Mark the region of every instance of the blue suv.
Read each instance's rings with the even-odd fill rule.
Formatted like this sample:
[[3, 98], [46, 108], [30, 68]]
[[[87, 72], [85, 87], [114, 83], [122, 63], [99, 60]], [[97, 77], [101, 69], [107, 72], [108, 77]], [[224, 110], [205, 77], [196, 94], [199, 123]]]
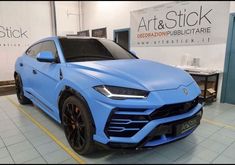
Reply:
[[197, 101], [201, 91], [197, 84], [189, 74], [182, 70], [161, 63], [140, 59], [132, 53], [110, 40], [98, 38], [81, 37], [50, 37], [42, 40], [35, 43], [27, 49], [23, 55], [18, 58], [15, 64], [15, 71], [14, 75], [18, 100], [21, 104], [27, 104], [32, 103], [39, 107], [55, 120], [63, 125], [68, 142], [75, 151], [80, 154], [87, 154], [93, 151], [95, 144], [99, 144], [112, 148], [134, 148], [151, 147], [176, 140], [185, 137], [193, 132], [200, 123], [202, 115], [202, 105]]

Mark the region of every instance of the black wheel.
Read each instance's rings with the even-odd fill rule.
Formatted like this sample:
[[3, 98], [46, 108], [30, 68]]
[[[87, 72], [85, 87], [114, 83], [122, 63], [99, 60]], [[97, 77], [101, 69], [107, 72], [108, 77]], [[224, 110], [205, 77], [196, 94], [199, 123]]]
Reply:
[[15, 79], [16, 92], [19, 103], [24, 105], [27, 104], [31, 104], [31, 101], [27, 98], [24, 96], [23, 87], [22, 81], [19, 75], [17, 75], [16, 74]]
[[91, 117], [89, 112], [83, 101], [74, 96], [70, 96], [70, 97], [66, 99], [63, 105], [62, 112], [62, 124], [63, 124], [66, 137], [71, 147], [79, 154], [83, 155], [91, 153], [94, 149], [93, 134], [93, 129]]

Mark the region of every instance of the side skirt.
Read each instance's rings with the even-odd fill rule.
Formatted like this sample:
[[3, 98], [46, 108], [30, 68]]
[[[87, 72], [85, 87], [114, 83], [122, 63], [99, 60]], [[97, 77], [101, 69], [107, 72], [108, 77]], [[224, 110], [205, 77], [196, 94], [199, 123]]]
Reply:
[[25, 91], [25, 96], [29, 98], [34, 104], [34, 105], [38, 107], [42, 110], [57, 122], [60, 124], [61, 124], [61, 122], [59, 118], [55, 117], [56, 115], [54, 114], [54, 110], [49, 107], [46, 105], [40, 100], [31, 93], [32, 92]]

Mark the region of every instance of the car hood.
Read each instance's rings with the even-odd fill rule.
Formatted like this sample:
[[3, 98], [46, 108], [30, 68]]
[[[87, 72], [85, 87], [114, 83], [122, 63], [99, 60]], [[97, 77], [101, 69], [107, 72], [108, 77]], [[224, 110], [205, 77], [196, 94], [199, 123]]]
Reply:
[[69, 67], [73, 68], [87, 75], [94, 77], [102, 82], [107, 85], [123, 86], [127, 87], [140, 88], [145, 89], [151, 91], [158, 90], [173, 89], [177, 88], [181, 85], [187, 86], [194, 81], [191, 76], [183, 70], [170, 66], [156, 62], [140, 59], [129, 59], [127, 60], [106, 60], [102, 61], [82, 62], [78, 62], [68, 63]]

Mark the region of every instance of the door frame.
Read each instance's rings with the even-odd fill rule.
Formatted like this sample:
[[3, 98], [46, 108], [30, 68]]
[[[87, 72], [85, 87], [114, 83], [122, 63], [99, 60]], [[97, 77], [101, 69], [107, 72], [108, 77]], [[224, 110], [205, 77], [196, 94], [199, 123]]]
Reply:
[[119, 32], [128, 31], [128, 46], [129, 44], [128, 49], [130, 52], [130, 28], [123, 28], [121, 29], [117, 29], [113, 30], [113, 41], [115, 38], [115, 33]]
[[222, 84], [221, 97], [220, 102], [223, 103], [225, 102], [226, 91], [228, 78], [229, 64], [231, 53], [231, 48], [233, 32], [233, 28], [235, 28], [233, 24], [234, 24], [235, 20], [235, 13], [230, 13], [229, 18], [229, 24], [227, 38], [226, 49], [225, 58], [224, 67], [223, 80]]

